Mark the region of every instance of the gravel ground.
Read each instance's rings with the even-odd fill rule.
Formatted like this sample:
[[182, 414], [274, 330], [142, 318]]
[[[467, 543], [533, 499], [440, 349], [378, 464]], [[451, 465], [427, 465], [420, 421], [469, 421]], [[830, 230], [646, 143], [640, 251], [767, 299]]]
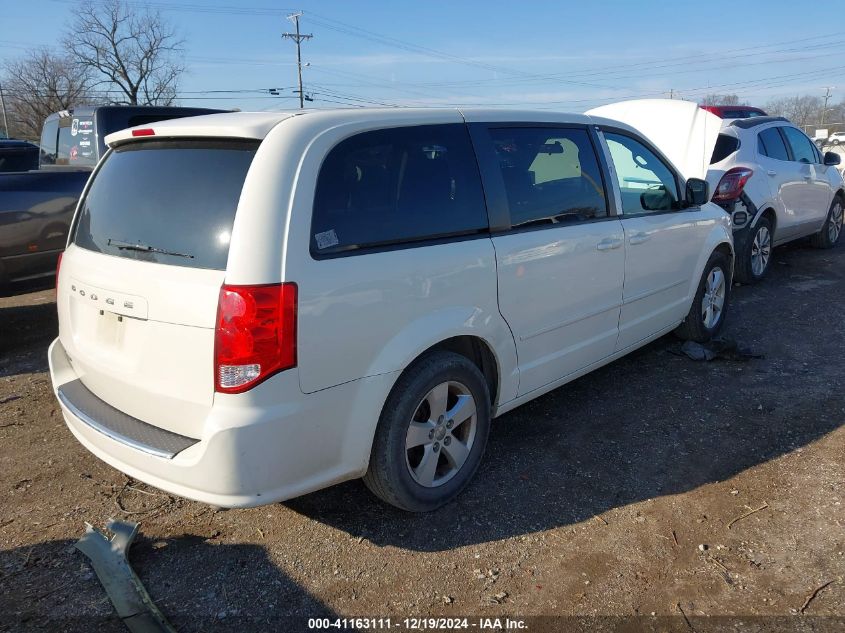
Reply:
[[222, 511], [166, 495], [108, 467], [83, 449], [66, 429], [49, 384], [45, 352], [57, 329], [51, 289], [0, 300], [0, 630], [125, 630], [85, 558], [72, 547], [87, 522], [102, 527], [110, 517], [141, 521], [141, 533], [131, 551], [131, 562], [157, 604], [179, 631], [307, 630], [307, 617], [391, 616], [394, 620], [425, 615], [502, 617], [559, 616], [557, 621], [528, 620], [532, 630], [562, 626], [629, 630], [737, 630], [845, 630], [845, 400], [841, 310], [845, 305], [845, 247], [822, 252], [800, 244], [775, 251], [772, 275], [757, 287], [735, 287], [726, 333], [764, 358], [694, 362], [679, 354], [679, 343], [670, 336], [508, 414], [496, 421], [485, 459], [473, 485], [455, 502], [431, 515], [408, 515], [377, 502], [357, 480], [285, 503], [255, 509]]

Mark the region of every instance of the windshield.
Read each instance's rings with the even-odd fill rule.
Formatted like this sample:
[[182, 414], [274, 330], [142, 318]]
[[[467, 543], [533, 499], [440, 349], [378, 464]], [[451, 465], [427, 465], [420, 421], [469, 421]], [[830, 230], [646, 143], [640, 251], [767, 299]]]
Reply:
[[180, 140], [136, 142], [120, 147], [109, 154], [97, 173], [82, 204], [74, 233], [74, 243], [84, 249], [120, 257], [172, 265], [221, 270], [225, 270], [231, 232], [242, 187], [259, 141]]

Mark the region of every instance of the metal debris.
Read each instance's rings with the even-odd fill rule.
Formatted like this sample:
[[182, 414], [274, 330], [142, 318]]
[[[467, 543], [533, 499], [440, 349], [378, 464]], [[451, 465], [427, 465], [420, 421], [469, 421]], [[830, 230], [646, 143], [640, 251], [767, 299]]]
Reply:
[[176, 633], [174, 629], [155, 605], [128, 561], [128, 550], [139, 529], [139, 523], [110, 520], [107, 524], [107, 529], [114, 535], [111, 539], [90, 524], [86, 523], [86, 532], [74, 546], [88, 557], [101, 583], [105, 589], [117, 613], [129, 630], [133, 633]]

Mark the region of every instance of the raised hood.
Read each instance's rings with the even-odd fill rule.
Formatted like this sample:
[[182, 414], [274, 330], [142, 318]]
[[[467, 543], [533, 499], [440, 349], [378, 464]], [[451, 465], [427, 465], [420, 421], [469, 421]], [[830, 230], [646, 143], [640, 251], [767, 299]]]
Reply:
[[684, 177], [705, 179], [710, 163], [710, 159], [723, 121], [719, 117], [702, 109], [695, 102], [665, 99], [646, 99], [619, 102], [592, 109], [585, 113], [591, 116], [598, 116], [619, 121], [636, 129], [656, 146], [680, 171]]

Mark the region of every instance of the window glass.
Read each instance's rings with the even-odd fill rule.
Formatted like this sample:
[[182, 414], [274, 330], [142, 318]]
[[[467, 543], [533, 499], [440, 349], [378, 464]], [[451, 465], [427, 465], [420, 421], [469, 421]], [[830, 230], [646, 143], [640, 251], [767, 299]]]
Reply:
[[787, 139], [792, 150], [793, 158], [795, 161], [805, 163], [816, 163], [816, 157], [812, 143], [807, 136], [795, 128], [785, 126], [781, 128]]
[[11, 148], [4, 148], [0, 147], [0, 172], [12, 172], [25, 171], [37, 169], [38, 165], [38, 150], [35, 145]]
[[486, 209], [477, 164], [466, 128], [462, 123], [388, 129], [362, 133], [340, 143], [329, 152], [319, 172], [313, 210], [311, 248], [313, 254], [325, 254], [364, 247], [480, 232], [488, 228]]
[[595, 152], [586, 130], [555, 128], [498, 128], [489, 130], [497, 154], [508, 200], [512, 226], [517, 227], [539, 222], [550, 223], [584, 221], [607, 216], [608, 212], [602, 179]]
[[713, 164], [720, 162], [739, 149], [740, 145], [740, 141], [735, 137], [725, 134], [719, 134], [716, 141], [710, 163]]
[[44, 165], [52, 165], [56, 163], [57, 143], [58, 126], [59, 124], [58, 119], [53, 119], [45, 122], [43, 128], [40, 143], [40, 163]]
[[775, 159], [784, 161], [789, 160], [788, 153], [782, 137], [776, 128], [769, 128], [760, 132], [758, 138], [758, 151], [764, 155]]
[[119, 257], [186, 267], [225, 270], [234, 218], [246, 175], [258, 146], [258, 141], [221, 141], [182, 140], [134, 142], [117, 148], [105, 159], [82, 203], [73, 242], [84, 249]]
[[69, 120], [64, 120], [59, 124], [58, 145], [58, 152], [55, 164], [85, 167], [94, 167], [97, 161], [93, 117], [88, 117], [73, 117]]
[[621, 192], [623, 211], [625, 215], [637, 215], [647, 213], [672, 210], [680, 208], [677, 184], [673, 173], [669, 167], [644, 145], [628, 136], [612, 133], [604, 133], [611, 154], [615, 171]]

